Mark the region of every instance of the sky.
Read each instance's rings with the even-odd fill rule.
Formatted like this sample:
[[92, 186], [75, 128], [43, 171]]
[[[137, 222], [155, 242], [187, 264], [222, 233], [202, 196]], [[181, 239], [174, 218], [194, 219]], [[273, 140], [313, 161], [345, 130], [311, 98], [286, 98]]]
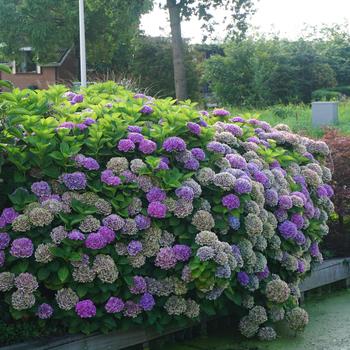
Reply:
[[[268, 33], [273, 32], [279, 32], [281, 36], [292, 39], [297, 38], [302, 31], [306, 24], [311, 25], [315, 25], [350, 22], [350, 0], [260, 0], [256, 5], [257, 11], [251, 21], [252, 27], [257, 29], [260, 32]], [[156, 36], [164, 36], [169, 35], [170, 30], [166, 12], [156, 8], [150, 13], [143, 16], [141, 23], [141, 27], [147, 35]], [[182, 26], [183, 36], [189, 39], [194, 43], [201, 42], [202, 35], [199, 20], [192, 19], [190, 22], [184, 22]], [[219, 26], [217, 30], [217, 40], [224, 39], [224, 28]], [[223, 13], [223, 9], [215, 14], [219, 19]]]

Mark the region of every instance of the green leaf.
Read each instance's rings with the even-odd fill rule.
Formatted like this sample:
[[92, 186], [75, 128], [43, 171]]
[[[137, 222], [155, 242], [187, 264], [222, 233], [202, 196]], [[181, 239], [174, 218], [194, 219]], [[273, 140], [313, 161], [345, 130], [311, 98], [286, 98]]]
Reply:
[[24, 260], [19, 262], [11, 268], [11, 272], [16, 273], [14, 274], [19, 274], [27, 271], [29, 264], [28, 260]]
[[69, 269], [65, 266], [61, 267], [58, 271], [58, 275], [59, 279], [63, 284], [66, 281], [69, 275]]
[[50, 271], [46, 268], [42, 268], [38, 270], [37, 276], [40, 281], [44, 281], [45, 280], [49, 277], [50, 273]]

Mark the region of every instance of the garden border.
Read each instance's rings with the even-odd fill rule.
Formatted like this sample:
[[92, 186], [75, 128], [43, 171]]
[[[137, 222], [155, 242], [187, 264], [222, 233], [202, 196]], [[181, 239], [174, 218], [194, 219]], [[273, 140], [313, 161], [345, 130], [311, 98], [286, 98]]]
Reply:
[[[173, 334], [190, 327], [186, 326], [182, 327], [175, 327], [169, 328], [160, 333], [151, 328], [137, 328], [126, 331], [118, 331], [107, 334], [75, 335], [69, 335], [66, 337], [44, 338], [36, 341], [32, 341], [24, 343], [1, 347], [0, 350], [114, 350], [123, 349], [127, 347], [144, 344], [144, 349], [148, 348], [148, 342], [163, 336]], [[328, 260], [314, 267], [311, 274], [300, 284], [301, 295], [301, 300], [304, 300], [304, 293], [310, 290], [320, 287], [343, 280], [347, 281], [345, 286], [350, 287], [350, 258], [338, 258]]]

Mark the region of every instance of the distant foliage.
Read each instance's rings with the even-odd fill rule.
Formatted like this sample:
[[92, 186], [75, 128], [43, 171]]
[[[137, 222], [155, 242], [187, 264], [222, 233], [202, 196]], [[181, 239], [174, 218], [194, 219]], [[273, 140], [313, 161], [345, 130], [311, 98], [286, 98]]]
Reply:
[[319, 51], [315, 43], [300, 39], [294, 42], [280, 39], [252, 38], [237, 42], [231, 42], [225, 48], [225, 56], [214, 56], [205, 63], [205, 79], [220, 102], [233, 105], [254, 106], [261, 106], [281, 103], [300, 102], [309, 102], [313, 91], [322, 88], [334, 87], [337, 83], [336, 73], [327, 60]]
[[[151, 95], [155, 95], [161, 97], [175, 97], [174, 72], [172, 57], [172, 51], [171, 40], [166, 38], [140, 37], [135, 45], [135, 51], [130, 68], [130, 75], [137, 81], [141, 89], [146, 89]], [[189, 97], [195, 99], [199, 97], [199, 85], [199, 74], [195, 59], [195, 53], [190, 46], [184, 44], [187, 82]]]

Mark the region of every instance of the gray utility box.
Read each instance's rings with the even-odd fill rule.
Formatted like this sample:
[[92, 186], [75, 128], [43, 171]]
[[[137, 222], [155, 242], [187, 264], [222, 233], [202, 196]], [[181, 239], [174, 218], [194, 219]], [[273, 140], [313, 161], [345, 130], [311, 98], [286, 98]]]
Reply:
[[316, 127], [329, 125], [333, 125], [338, 123], [338, 102], [313, 102], [312, 105], [312, 123], [313, 127]]

